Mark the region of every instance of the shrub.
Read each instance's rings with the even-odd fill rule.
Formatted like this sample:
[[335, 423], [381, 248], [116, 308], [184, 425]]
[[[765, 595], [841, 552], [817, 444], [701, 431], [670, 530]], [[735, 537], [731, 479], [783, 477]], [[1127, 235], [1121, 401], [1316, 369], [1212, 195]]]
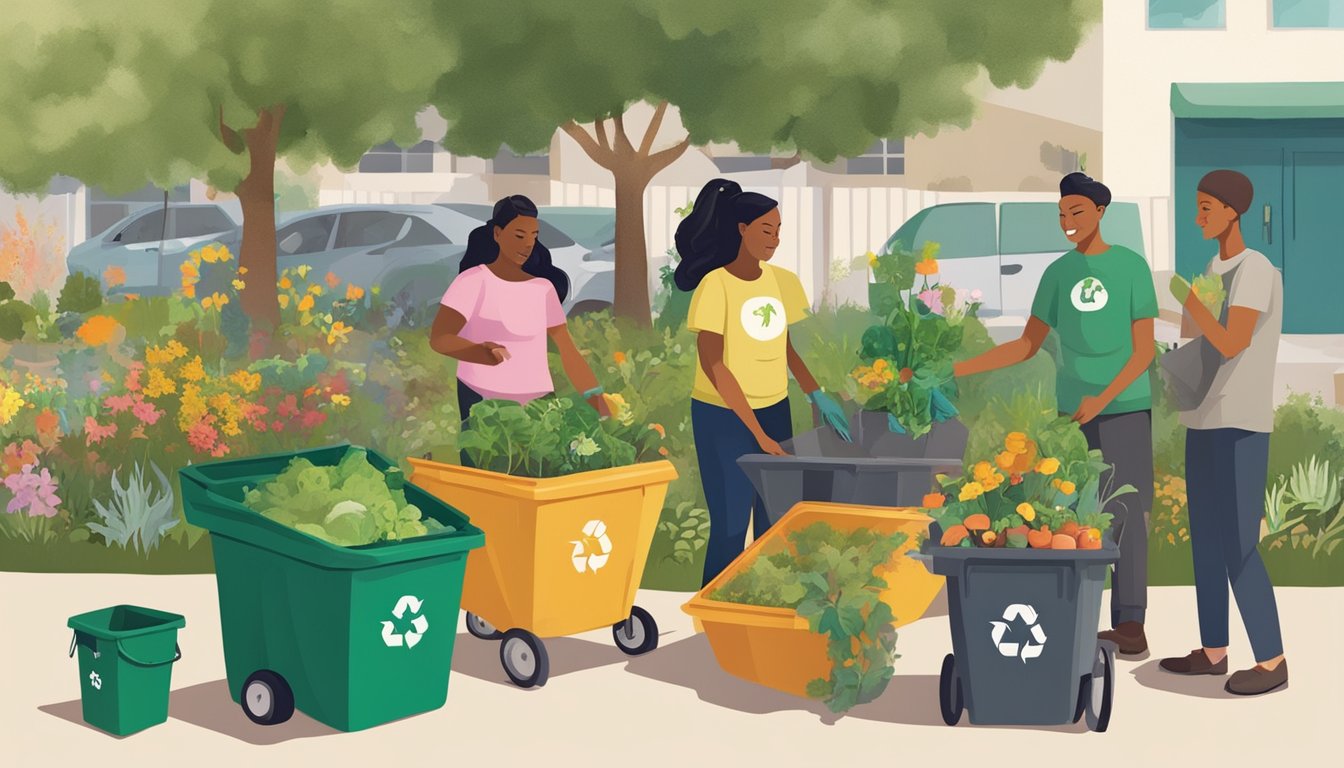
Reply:
[[60, 293], [57, 304], [57, 312], [62, 313], [85, 313], [96, 309], [102, 305], [103, 299], [100, 282], [97, 278], [81, 273], [74, 273], [68, 276]]
[[158, 546], [165, 533], [180, 522], [174, 517], [174, 494], [169, 480], [157, 466], [151, 463], [151, 468], [159, 480], [160, 488], [156, 490], [151, 481], [147, 480], [140, 464], [136, 463], [124, 487], [119, 481], [115, 471], [112, 476], [113, 499], [105, 506], [95, 499], [94, 504], [102, 523], [90, 523], [88, 528], [103, 536], [109, 548], [114, 542], [124, 550], [129, 546], [142, 554], [147, 554]]
[[22, 340], [25, 332], [25, 325], [33, 322], [37, 315], [33, 308], [24, 302], [14, 299], [0, 303], [0, 340], [11, 342]]

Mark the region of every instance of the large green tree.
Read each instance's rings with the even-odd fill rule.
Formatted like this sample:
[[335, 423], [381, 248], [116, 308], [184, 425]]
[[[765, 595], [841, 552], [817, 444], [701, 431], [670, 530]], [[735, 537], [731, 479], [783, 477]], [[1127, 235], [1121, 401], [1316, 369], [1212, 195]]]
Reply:
[[[443, 144], [455, 152], [491, 157], [503, 143], [518, 152], [547, 149], [557, 127], [575, 139], [591, 159], [612, 173], [616, 196], [617, 314], [647, 323], [650, 318], [642, 195], [651, 179], [693, 145], [734, 140], [745, 152], [791, 151], [822, 162], [861, 153], [874, 139], [936, 132], [940, 124], [968, 125], [977, 104], [967, 87], [986, 72], [994, 86], [1031, 85], [1048, 59], [1068, 60], [1100, 13], [1100, 0], [996, 0], [992, 2], [930, 2], [923, 0], [784, 0], [728, 2], [721, 0], [587, 0], [582, 3], [557, 3], [546, 0], [504, 0], [494, 3], [456, 3], [438, 22], [458, 29], [462, 40], [459, 64], [443, 75], [433, 101], [451, 123]], [[656, 105], [652, 124], [637, 137], [626, 133], [624, 115], [638, 101]], [[677, 107], [687, 133], [663, 147], [655, 139], [669, 104]]]
[[432, 0], [330, 0], [319, 5], [250, 0], [214, 0], [208, 3], [141, 0], [130, 4], [52, 0], [7, 10], [0, 34], [0, 182], [17, 191], [41, 191], [53, 174], [65, 174], [115, 193], [151, 183], [165, 187], [198, 177], [238, 194], [245, 217], [241, 261], [250, 274], [242, 305], [252, 318], [272, 324], [277, 316], [274, 183], [276, 158], [284, 157], [298, 169], [327, 159], [343, 167], [354, 166], [369, 147], [392, 139], [407, 146], [421, 138], [415, 120], [438, 76], [453, 64], [452, 25], [431, 24]]

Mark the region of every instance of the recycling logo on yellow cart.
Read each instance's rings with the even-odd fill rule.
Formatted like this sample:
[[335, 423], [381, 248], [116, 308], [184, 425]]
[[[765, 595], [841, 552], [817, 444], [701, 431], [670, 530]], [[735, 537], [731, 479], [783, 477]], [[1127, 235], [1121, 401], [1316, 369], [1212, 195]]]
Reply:
[[583, 538], [573, 541], [572, 563], [578, 573], [583, 574], [586, 570], [594, 573], [607, 564], [613, 548], [612, 542], [608, 535], [605, 523], [600, 520], [589, 520], [582, 529]]
[[382, 621], [382, 639], [386, 646], [413, 648], [418, 644], [429, 627], [427, 617], [421, 614], [423, 601], [412, 595], [404, 595], [398, 600], [391, 614], [399, 621], [404, 619], [408, 614], [412, 616], [410, 627], [403, 632], [397, 632], [397, 623], [392, 621]]
[[[1032, 606], [1023, 604], [1011, 604], [1005, 610], [1001, 621], [991, 621], [992, 628], [991, 638], [1001, 655], [1009, 658], [1020, 657], [1025, 665], [1027, 659], [1041, 657], [1047, 637], [1044, 631], [1038, 623], [1038, 614]], [[1012, 623], [1019, 620], [1027, 625], [1030, 636], [1026, 643], [1007, 642], [1005, 638]]]

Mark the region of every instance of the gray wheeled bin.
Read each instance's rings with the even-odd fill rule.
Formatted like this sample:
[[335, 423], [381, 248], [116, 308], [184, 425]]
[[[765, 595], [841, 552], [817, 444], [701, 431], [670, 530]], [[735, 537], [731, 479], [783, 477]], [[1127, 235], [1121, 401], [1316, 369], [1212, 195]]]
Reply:
[[1119, 555], [1115, 544], [1107, 539], [1100, 550], [1052, 550], [926, 546], [915, 556], [935, 574], [946, 576], [953, 652], [945, 658], [940, 678], [940, 704], [945, 723], [955, 726], [965, 708], [976, 725], [1055, 725], [1076, 723], [1085, 716], [1090, 730], [1106, 731], [1112, 708], [1115, 644], [1096, 639], [1106, 574]]
[[829, 426], [811, 430], [781, 444], [792, 455], [780, 456], [757, 454], [744, 456], [737, 461], [761, 497], [771, 525], [801, 501], [814, 501], [890, 507], [921, 507], [924, 495], [932, 490], [937, 472], [959, 473], [968, 436], [967, 428], [955, 419], [934, 424], [931, 431], [917, 440], [888, 430], [886, 413], [860, 412], [851, 417], [852, 444], [844, 441]]

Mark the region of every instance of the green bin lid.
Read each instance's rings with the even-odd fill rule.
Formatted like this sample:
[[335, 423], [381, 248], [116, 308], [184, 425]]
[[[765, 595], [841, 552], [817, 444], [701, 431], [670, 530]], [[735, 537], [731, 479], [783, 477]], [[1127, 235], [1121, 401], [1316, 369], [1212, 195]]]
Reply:
[[133, 605], [122, 604], [76, 615], [69, 618], [67, 627], [101, 639], [117, 640], [151, 634], [170, 629], [179, 629], [185, 627], [185, 618], [181, 615]]

